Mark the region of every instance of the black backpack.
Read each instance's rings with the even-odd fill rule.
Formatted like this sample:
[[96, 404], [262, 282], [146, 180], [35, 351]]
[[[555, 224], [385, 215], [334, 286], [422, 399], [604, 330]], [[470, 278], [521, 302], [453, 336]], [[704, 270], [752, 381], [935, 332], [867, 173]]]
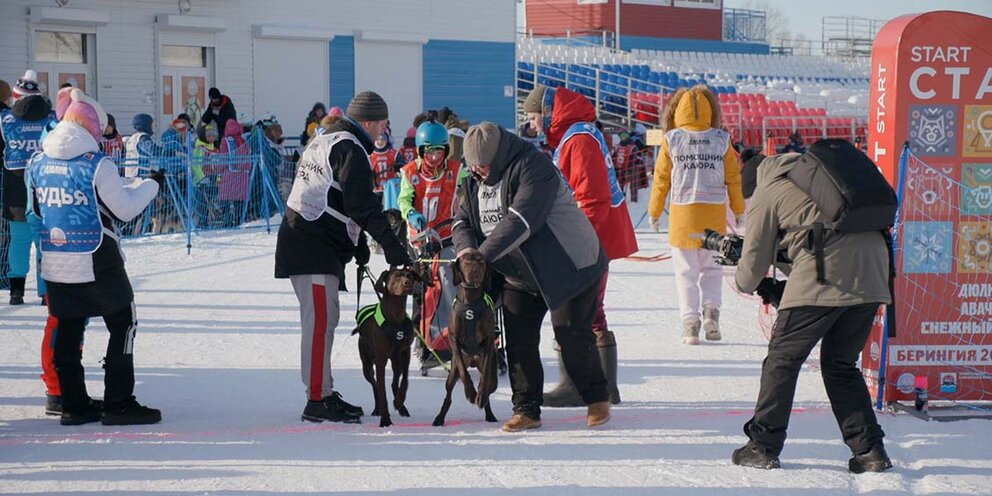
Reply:
[[896, 194], [875, 164], [861, 151], [844, 139], [827, 139], [815, 142], [798, 161], [788, 175], [789, 179], [810, 196], [813, 202], [823, 215], [822, 222], [825, 229], [850, 233], [886, 230], [894, 225], [897, 206]]
[[[878, 231], [882, 233], [889, 250], [890, 288], [894, 301], [894, 277], [895, 271], [890, 228], [894, 225], [898, 205], [896, 193], [873, 161], [848, 141], [841, 139], [824, 139], [811, 145], [788, 174], [788, 178], [800, 189], [808, 194], [822, 216], [816, 223], [789, 230], [793, 232], [809, 230], [808, 246], [816, 257], [817, 283], [826, 284], [824, 264], [824, 239], [827, 231], [850, 233]], [[894, 332], [894, 325], [890, 325], [890, 332]]]

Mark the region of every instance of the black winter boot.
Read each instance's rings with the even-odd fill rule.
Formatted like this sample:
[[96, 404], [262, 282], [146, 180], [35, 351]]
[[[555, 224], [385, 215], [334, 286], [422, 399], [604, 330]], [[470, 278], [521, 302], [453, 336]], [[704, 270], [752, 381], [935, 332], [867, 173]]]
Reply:
[[361, 423], [361, 417], [347, 413], [338, 402], [332, 399], [334, 396], [328, 396], [319, 401], [308, 401], [301, 416], [301, 420], [319, 423], [325, 421], [346, 423], [353, 424]]
[[46, 415], [55, 416], [60, 416], [62, 413], [62, 400], [61, 396], [50, 395], [46, 395]]
[[560, 348], [556, 342], [554, 346], [558, 355], [558, 366], [560, 377], [560, 382], [554, 389], [543, 394], [543, 406], [551, 408], [574, 407], [585, 406], [585, 402], [579, 394], [566, 370]]
[[99, 404], [95, 402], [91, 401], [82, 408], [72, 410], [66, 409], [62, 410], [61, 415], [60, 424], [65, 426], [80, 425], [97, 422], [101, 421], [103, 412]]
[[747, 467], [762, 469], [777, 469], [781, 467], [778, 457], [767, 453], [763, 448], [756, 444], [749, 441], [746, 445], [734, 451], [732, 457], [732, 462], [736, 465]]
[[161, 413], [159, 410], [147, 407], [140, 404], [132, 397], [130, 400], [110, 406], [105, 405], [102, 421], [103, 425], [139, 425], [154, 424], [161, 421]]
[[9, 305], [21, 305], [24, 303], [25, 285], [25, 278], [10, 278], [10, 294]]
[[892, 468], [892, 464], [882, 443], [880, 442], [866, 452], [854, 455], [849, 461], [849, 469], [852, 473], [859, 474], [867, 472], [881, 472]]
[[601, 363], [607, 382], [607, 388], [610, 403], [616, 405], [620, 403], [621, 399], [617, 381], [618, 361], [618, 356], [617, 345], [614, 333], [610, 331], [605, 331], [597, 335], [597, 347], [600, 357]]
[[350, 415], [360, 417], [364, 416], [364, 411], [362, 407], [351, 404], [345, 401], [339, 392], [335, 391], [329, 397], [325, 397], [323, 401], [336, 403], [339, 408]]

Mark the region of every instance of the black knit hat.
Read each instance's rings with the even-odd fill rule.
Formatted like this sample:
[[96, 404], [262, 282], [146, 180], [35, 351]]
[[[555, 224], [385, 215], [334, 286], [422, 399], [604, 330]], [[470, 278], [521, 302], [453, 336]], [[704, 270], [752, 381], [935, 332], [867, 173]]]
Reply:
[[222, 96], [221, 92], [215, 87], [211, 87], [208, 92], [209, 99], [213, 100], [221, 98]]
[[370, 91], [365, 91], [356, 95], [349, 104], [346, 112], [348, 116], [358, 122], [374, 122], [388, 119], [388, 108], [386, 103], [381, 96], [374, 92]]

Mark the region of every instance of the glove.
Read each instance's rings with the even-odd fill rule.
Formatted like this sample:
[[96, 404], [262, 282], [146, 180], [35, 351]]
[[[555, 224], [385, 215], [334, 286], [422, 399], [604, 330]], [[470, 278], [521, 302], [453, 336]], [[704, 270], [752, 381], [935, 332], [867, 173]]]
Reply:
[[776, 308], [778, 308], [786, 286], [786, 281], [780, 281], [773, 278], [766, 277], [761, 280], [758, 285], [755, 292], [762, 299], [762, 303], [766, 305], [771, 305]]
[[164, 185], [165, 179], [165, 174], [164, 170], [160, 169], [156, 169], [150, 173], [149, 178], [153, 180], [158, 183], [161, 188]]
[[649, 220], [651, 229], [655, 232], [659, 232], [660, 231], [660, 227], [659, 222], [660, 222], [660, 218], [650, 218]]
[[425, 228], [427, 224], [427, 220], [422, 214], [415, 210], [411, 210], [408, 216], [407, 220], [410, 226], [417, 231], [421, 231]]
[[382, 246], [387, 263], [391, 266], [410, 266], [413, 264], [407, 251], [398, 242]]
[[369, 262], [371, 253], [368, 244], [364, 240], [359, 243], [356, 249], [354, 256], [355, 261], [358, 266], [367, 266]]

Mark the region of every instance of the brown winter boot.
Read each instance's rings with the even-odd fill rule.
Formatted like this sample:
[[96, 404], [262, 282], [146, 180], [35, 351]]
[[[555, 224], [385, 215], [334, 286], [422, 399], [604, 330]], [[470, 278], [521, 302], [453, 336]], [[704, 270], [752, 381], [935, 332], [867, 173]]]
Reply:
[[525, 430], [540, 428], [542, 424], [539, 419], [534, 419], [522, 413], [517, 413], [513, 415], [511, 419], [503, 424], [502, 429], [505, 432], [519, 432]]
[[587, 423], [588, 427], [593, 428], [605, 424], [611, 419], [610, 410], [610, 404], [607, 400], [602, 402], [594, 403], [589, 405], [587, 411]]

